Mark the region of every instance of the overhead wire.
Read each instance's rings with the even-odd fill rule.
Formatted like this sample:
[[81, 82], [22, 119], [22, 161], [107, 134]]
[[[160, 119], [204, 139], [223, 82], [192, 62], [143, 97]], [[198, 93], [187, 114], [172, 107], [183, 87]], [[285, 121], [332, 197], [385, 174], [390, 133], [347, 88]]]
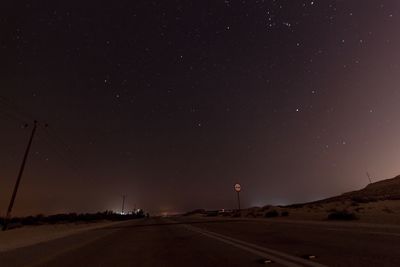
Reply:
[[74, 162], [67, 158], [69, 157], [63, 152], [62, 151], [61, 153], [62, 149], [59, 149], [52, 138], [50, 137], [46, 131], [42, 131], [46, 134], [40, 139], [44, 140], [44, 141], [46, 144], [53, 152], [65, 165], [67, 167], [76, 174], [77, 174], [78, 170], [78, 168]]
[[12, 101], [10, 99], [3, 96], [0, 96], [0, 105], [7, 109], [8, 111], [13, 113], [16, 116], [24, 120], [31, 121], [33, 121], [38, 118], [35, 118], [27, 112], [21, 107]]
[[14, 122], [18, 123], [22, 125], [26, 125], [27, 123], [28, 122], [20, 118], [12, 113], [8, 112], [5, 110], [0, 109], [0, 116], [8, 121]]
[[63, 140], [54, 129], [53, 127], [49, 126], [46, 127], [41, 127], [45, 130], [44, 131], [50, 140], [51, 139], [53, 143], [57, 146], [61, 147], [61, 149], [66, 157], [68, 157], [71, 162], [73, 162], [73, 165], [77, 167], [80, 166], [79, 162], [82, 162], [79, 158], [74, 152], [70, 145], [68, 145], [66, 141]]
[[[38, 126], [42, 129], [45, 134], [45, 138], [42, 138], [47, 145], [67, 167], [74, 171], [75, 175], [79, 168], [77, 156], [73, 154], [71, 147], [58, 135], [54, 129], [41, 121], [39, 121]], [[10, 121], [21, 123], [24, 127], [28, 127], [28, 123], [36, 120], [33, 116], [29, 114], [16, 104], [9, 99], [3, 96], [0, 96], [0, 115], [6, 119]]]

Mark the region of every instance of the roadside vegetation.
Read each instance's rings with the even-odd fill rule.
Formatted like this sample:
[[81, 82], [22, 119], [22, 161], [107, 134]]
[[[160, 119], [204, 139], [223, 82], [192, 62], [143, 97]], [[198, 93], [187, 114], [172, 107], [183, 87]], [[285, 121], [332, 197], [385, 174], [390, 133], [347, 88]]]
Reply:
[[358, 219], [355, 213], [350, 212], [346, 210], [343, 210], [339, 211], [332, 211], [332, 212], [328, 214], [328, 220], [340, 220], [345, 221], [354, 220]]
[[[41, 225], [48, 224], [71, 223], [84, 223], [102, 221], [106, 220], [109, 221], [120, 221], [134, 219], [143, 218], [149, 215], [145, 214], [143, 210], [138, 210], [137, 212], [133, 212], [128, 214], [122, 214], [116, 213], [112, 211], [108, 211], [93, 213], [81, 213], [83, 214], [71, 213], [50, 215], [46, 216], [41, 214], [35, 216], [17, 217], [12, 217], [8, 225], [12, 228], [20, 227], [26, 225]], [[0, 218], [0, 222], [3, 224], [5, 218]]]

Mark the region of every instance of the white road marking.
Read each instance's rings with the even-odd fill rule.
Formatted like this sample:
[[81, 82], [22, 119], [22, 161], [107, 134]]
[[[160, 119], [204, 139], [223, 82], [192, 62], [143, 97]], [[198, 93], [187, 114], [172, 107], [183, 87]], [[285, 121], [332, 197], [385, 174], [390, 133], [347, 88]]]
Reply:
[[199, 228], [188, 225], [183, 225], [188, 229], [195, 232], [202, 234], [206, 236], [220, 241], [231, 245], [259, 256], [263, 257], [268, 258], [278, 263], [288, 267], [308, 266], [317, 267], [327, 267], [324, 265], [319, 263], [307, 261], [307, 260], [297, 257], [278, 251], [263, 247], [250, 243], [236, 239], [213, 232], [209, 231]]
[[190, 229], [190, 230], [201, 234], [210, 238], [215, 239], [220, 241], [231, 245], [237, 248], [244, 250], [261, 257], [264, 258], [269, 258], [275, 262], [276, 262], [284, 266], [291, 267], [300, 267], [302, 266], [273, 256], [257, 250], [235, 243], [226, 239], [221, 238], [211, 234], [209, 234], [205, 232], [196, 230], [197, 229]]

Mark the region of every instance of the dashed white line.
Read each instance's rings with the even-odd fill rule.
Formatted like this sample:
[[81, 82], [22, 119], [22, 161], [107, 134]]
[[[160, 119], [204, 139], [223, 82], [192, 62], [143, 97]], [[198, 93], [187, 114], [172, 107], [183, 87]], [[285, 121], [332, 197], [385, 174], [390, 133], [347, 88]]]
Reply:
[[240, 240], [236, 239], [213, 232], [209, 231], [199, 228], [188, 225], [183, 225], [188, 229], [206, 236], [220, 241], [231, 245], [259, 256], [270, 259], [277, 263], [281, 264], [288, 267], [308, 266], [315, 267], [327, 267], [324, 265], [319, 263], [313, 262], [297, 257], [278, 251], [263, 247], [250, 243]]

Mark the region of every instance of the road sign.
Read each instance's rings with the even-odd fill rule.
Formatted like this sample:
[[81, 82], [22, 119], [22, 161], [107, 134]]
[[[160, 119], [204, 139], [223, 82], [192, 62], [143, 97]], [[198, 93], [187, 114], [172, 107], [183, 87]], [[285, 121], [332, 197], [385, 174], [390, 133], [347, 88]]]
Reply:
[[237, 183], [237, 184], [234, 185], [234, 188], [236, 192], [240, 192], [241, 190], [241, 185]]
[[234, 188], [237, 194], [238, 205], [238, 209], [239, 211], [241, 210], [240, 203], [240, 197], [241, 185], [237, 183], [234, 185]]

